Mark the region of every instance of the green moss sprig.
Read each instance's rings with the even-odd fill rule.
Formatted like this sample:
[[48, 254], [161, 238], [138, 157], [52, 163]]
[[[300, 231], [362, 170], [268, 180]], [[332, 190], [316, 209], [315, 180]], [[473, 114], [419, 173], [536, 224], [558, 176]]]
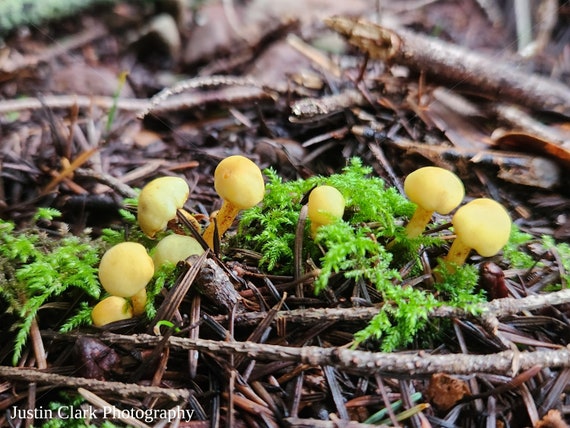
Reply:
[[[399, 270], [412, 261], [416, 262], [410, 276], [422, 273], [418, 254], [421, 246], [430, 249], [444, 244], [444, 240], [437, 236], [424, 235], [411, 239], [407, 237], [403, 226], [413, 214], [415, 206], [393, 188], [387, 188], [382, 180], [371, 175], [371, 168], [365, 167], [359, 159], [352, 159], [342, 172], [328, 177], [318, 176], [286, 183], [271, 169], [265, 171], [268, 180], [266, 197], [260, 205], [244, 212], [233, 244], [261, 253], [260, 267], [269, 272], [288, 274], [292, 272], [294, 240], [303, 198], [314, 186], [327, 185], [337, 188], [347, 200], [344, 219], [320, 227], [313, 242], [306, 228], [304, 238], [304, 259], [313, 259], [321, 272], [314, 285], [317, 293], [331, 286], [333, 277], [341, 275], [346, 279], [374, 286], [381, 296], [381, 309], [366, 328], [354, 335], [357, 344], [371, 339], [378, 342], [381, 350], [390, 351], [403, 347], [412, 342], [418, 333], [440, 322], [427, 319], [430, 311], [439, 306], [452, 306], [475, 313], [486, 299], [485, 292], [478, 288], [479, 273], [475, 265], [454, 266], [450, 271], [438, 267], [438, 280], [431, 287], [421, 283], [413, 287], [404, 285]], [[509, 242], [503, 250], [503, 267], [528, 269], [541, 263], [525, 248], [530, 240], [545, 253], [550, 249], [558, 253], [564, 267], [561, 282], [568, 284], [570, 277], [570, 247], [566, 244], [558, 244], [550, 237], [535, 239], [513, 226]]]
[[[88, 238], [64, 233], [61, 239], [52, 239], [38, 227], [37, 221], [50, 221], [59, 216], [58, 212], [52, 209], [40, 209], [34, 219], [35, 223], [28, 228], [17, 231], [13, 222], [0, 220], [0, 295], [7, 303], [19, 320], [14, 327], [17, 331], [14, 342], [13, 364], [17, 362], [27, 340], [33, 320], [47, 303], [59, 298], [63, 299], [75, 290], [84, 293], [86, 299], [99, 297], [100, 291], [96, 267], [99, 260], [99, 247]], [[66, 328], [73, 328], [83, 319], [75, 318], [68, 322]]]

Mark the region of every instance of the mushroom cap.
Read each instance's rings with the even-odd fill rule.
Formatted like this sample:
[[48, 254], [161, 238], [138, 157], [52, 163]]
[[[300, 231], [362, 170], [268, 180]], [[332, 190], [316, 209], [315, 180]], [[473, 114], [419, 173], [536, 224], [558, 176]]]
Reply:
[[200, 255], [204, 253], [204, 250], [198, 241], [192, 237], [183, 235], [174, 234], [164, 237], [156, 246], [152, 257], [156, 270], [165, 262], [176, 263], [187, 258], [192, 255]]
[[98, 302], [92, 310], [91, 316], [94, 325], [98, 327], [117, 321], [129, 319], [133, 317], [133, 312], [128, 302], [125, 298], [116, 296], [110, 296]]
[[176, 217], [177, 209], [182, 208], [189, 195], [189, 187], [185, 180], [179, 177], [168, 177], [156, 178], [144, 186], [138, 198], [138, 208], [137, 217], [139, 225], [145, 234], [152, 238], [156, 235], [156, 233], [165, 229], [168, 222]]
[[486, 257], [490, 257], [498, 253], [508, 241], [510, 236], [512, 222], [509, 215], [503, 206], [494, 200], [486, 198], [480, 198], [474, 200], [459, 208], [453, 217], [452, 221], [456, 235], [465, 245], [476, 250], [479, 255]]
[[144, 246], [138, 243], [132, 242], [122, 242], [112, 247], [103, 254], [99, 266], [99, 279], [104, 289], [111, 295], [123, 297], [131, 297], [144, 288], [154, 275], [154, 264], [152, 259], [148, 254]]
[[257, 165], [247, 158], [239, 155], [234, 155], [226, 158], [221, 161], [215, 169], [214, 178], [214, 183], [215, 189], [222, 199], [227, 201], [239, 209], [245, 209], [250, 208], [256, 205], [263, 199], [265, 192], [265, 185], [261, 171]]
[[447, 214], [458, 206], [464, 198], [465, 191], [462, 181], [452, 172], [442, 168], [429, 166], [418, 169], [408, 175], [404, 183], [404, 190], [409, 199], [427, 211], [433, 211], [443, 214]]
[[308, 216], [311, 222], [322, 225], [331, 223], [343, 216], [345, 205], [345, 200], [341, 193], [334, 187], [325, 185], [314, 188], [309, 195], [308, 202]]

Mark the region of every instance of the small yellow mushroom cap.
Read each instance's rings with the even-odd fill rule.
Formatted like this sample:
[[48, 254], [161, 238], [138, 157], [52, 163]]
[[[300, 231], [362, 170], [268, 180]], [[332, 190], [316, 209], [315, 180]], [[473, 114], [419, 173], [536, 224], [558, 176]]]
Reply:
[[204, 253], [204, 250], [198, 241], [192, 237], [183, 235], [174, 234], [164, 237], [156, 246], [152, 257], [156, 270], [165, 263], [168, 262], [176, 264], [178, 262], [187, 258], [192, 255], [200, 255]]
[[176, 217], [177, 209], [182, 208], [189, 196], [189, 187], [185, 180], [179, 177], [161, 177], [153, 180], [143, 187], [139, 196], [137, 217], [139, 225], [145, 234], [152, 238], [156, 235], [156, 233], [165, 229], [168, 222]]
[[125, 298], [116, 296], [110, 296], [98, 302], [92, 310], [91, 316], [94, 325], [98, 327], [117, 321], [129, 319], [133, 317], [133, 312], [128, 302]]
[[512, 222], [509, 215], [503, 206], [494, 200], [486, 198], [480, 198], [474, 200], [459, 208], [453, 217], [452, 221], [456, 235], [465, 245], [473, 249], [482, 256], [486, 257], [490, 257], [498, 253], [508, 241], [510, 236]]
[[99, 266], [99, 279], [104, 289], [110, 294], [114, 296], [127, 297], [131, 297], [144, 288], [154, 275], [154, 264], [152, 259], [148, 254], [144, 246], [138, 243], [132, 242], [122, 242], [112, 247], [103, 254]]
[[257, 165], [247, 158], [239, 155], [234, 155], [226, 158], [221, 161], [215, 169], [214, 178], [214, 183], [215, 189], [222, 199], [227, 201], [240, 210], [250, 208], [256, 205], [263, 199], [265, 192], [265, 185], [261, 171]]
[[343, 217], [345, 205], [345, 200], [341, 193], [334, 187], [325, 185], [314, 188], [311, 192], [308, 199], [308, 216], [311, 221], [320, 225], [329, 224]]
[[452, 172], [442, 168], [429, 166], [418, 169], [408, 175], [404, 183], [404, 190], [409, 199], [425, 210], [442, 214], [447, 214], [458, 206], [464, 198], [465, 191], [462, 181]]

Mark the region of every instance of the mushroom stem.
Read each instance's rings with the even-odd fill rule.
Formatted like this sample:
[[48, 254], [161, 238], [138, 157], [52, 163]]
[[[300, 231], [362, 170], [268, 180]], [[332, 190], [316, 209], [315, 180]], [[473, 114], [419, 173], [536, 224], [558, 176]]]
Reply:
[[472, 249], [472, 248], [467, 245], [458, 237], [456, 237], [452, 244], [448, 253], [444, 259], [448, 263], [453, 263], [457, 265], [463, 265], [468, 256]]
[[318, 230], [323, 224], [318, 223], [314, 222], [311, 222], [310, 227], [310, 231], [312, 239], [315, 239]]
[[221, 208], [216, 217], [216, 221], [211, 221], [203, 235], [205, 241], [212, 250], [214, 247], [214, 232], [217, 226], [218, 236], [222, 236], [230, 227], [240, 211], [240, 209], [230, 202], [226, 200], [224, 200]]
[[406, 227], [406, 233], [408, 238], [414, 238], [420, 235], [424, 231], [432, 216], [434, 211], [425, 209], [418, 205], [416, 210], [413, 215]]
[[131, 297], [131, 303], [133, 315], [136, 316], [142, 315], [145, 311], [146, 302], [147, 300], [147, 296], [146, 289], [144, 288]]

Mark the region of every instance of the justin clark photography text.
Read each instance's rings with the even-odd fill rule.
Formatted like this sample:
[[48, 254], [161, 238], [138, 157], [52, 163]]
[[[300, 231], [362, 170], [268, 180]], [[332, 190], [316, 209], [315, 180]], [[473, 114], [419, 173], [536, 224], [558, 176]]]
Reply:
[[147, 423], [163, 421], [170, 422], [177, 420], [182, 421], [190, 421], [194, 413], [194, 410], [183, 409], [178, 406], [171, 409], [120, 409], [113, 407], [106, 407], [98, 408], [90, 406], [84, 406], [78, 407], [65, 405], [55, 409], [39, 407], [34, 409], [30, 409], [20, 408], [13, 406], [7, 410], [7, 415], [8, 419], [15, 419], [24, 420], [28, 419], [41, 420], [61, 419], [64, 420], [124, 420], [129, 418], [138, 420]]

